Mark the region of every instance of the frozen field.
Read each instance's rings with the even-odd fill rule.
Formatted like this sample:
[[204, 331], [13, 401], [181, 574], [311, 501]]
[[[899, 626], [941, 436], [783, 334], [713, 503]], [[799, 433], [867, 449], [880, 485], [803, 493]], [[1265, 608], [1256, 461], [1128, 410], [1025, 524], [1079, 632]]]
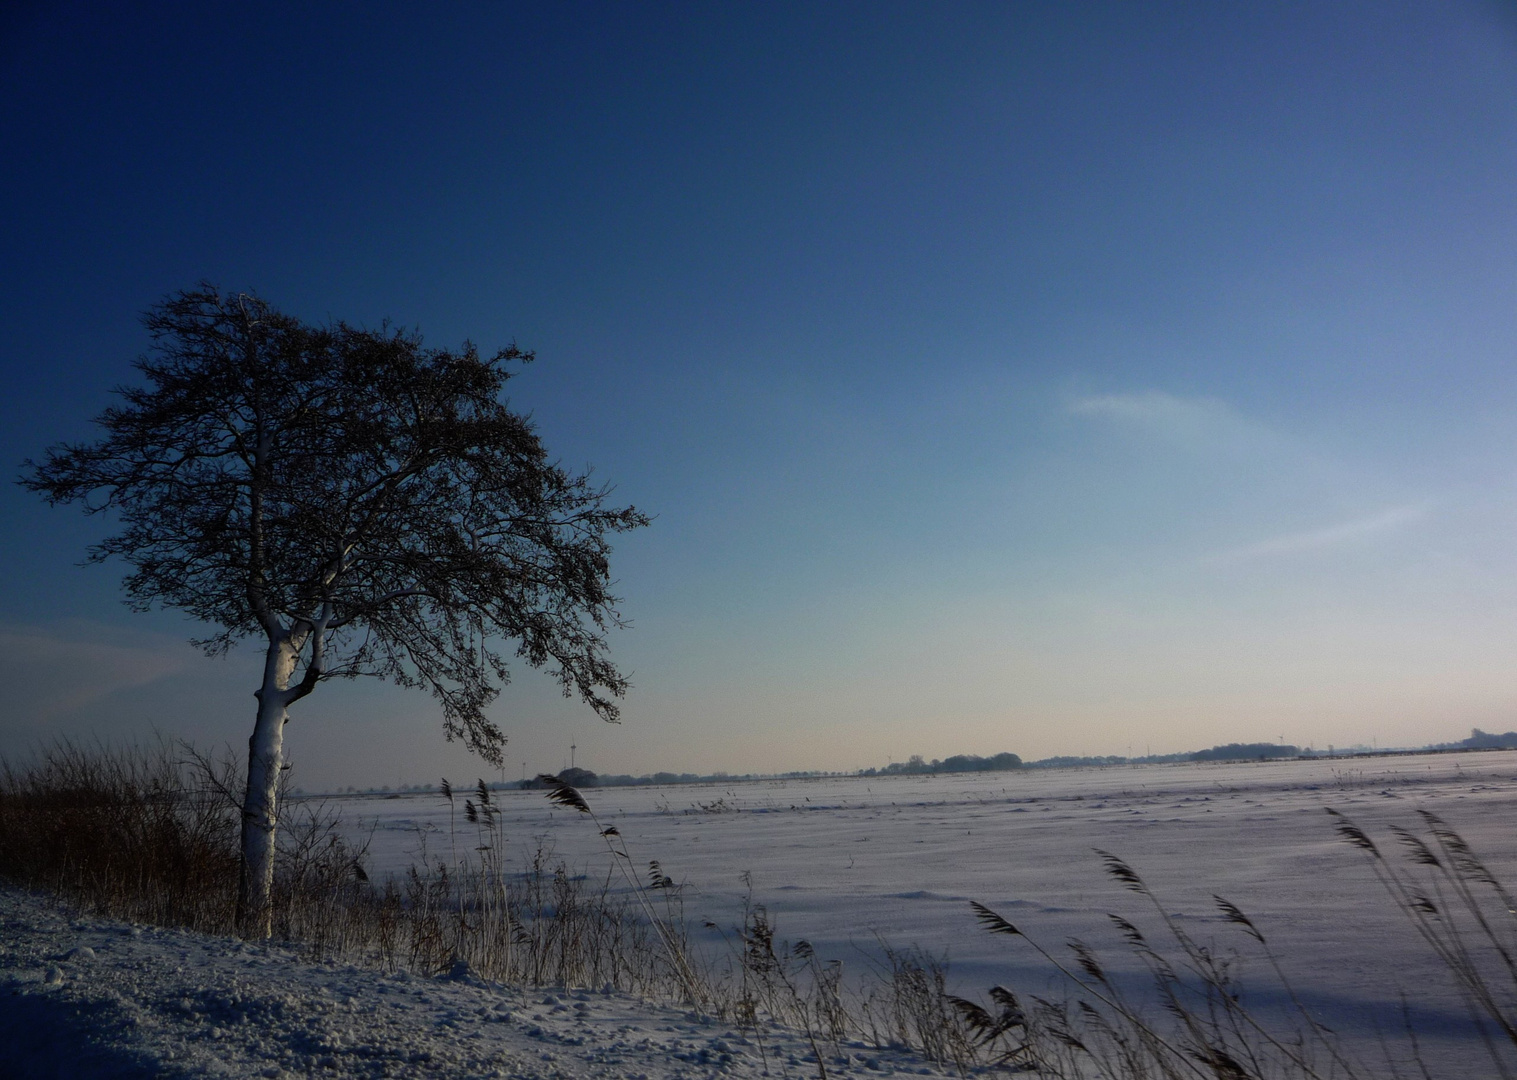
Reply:
[[[1435, 1059], [1472, 1048], [1465, 1012], [1443, 971], [1376, 883], [1365, 856], [1339, 839], [1324, 808], [1338, 809], [1381, 839], [1388, 825], [1418, 828], [1417, 809], [1433, 810], [1460, 831], [1501, 878], [1517, 881], [1517, 753], [1489, 753], [1237, 764], [1166, 765], [928, 777], [853, 778], [590, 790], [585, 793], [603, 825], [616, 824], [641, 872], [652, 858], [681, 883], [694, 926], [707, 919], [727, 928], [740, 920], [746, 891], [777, 918], [782, 937], [809, 940], [823, 957], [858, 967], [877, 955], [876, 934], [897, 946], [916, 945], [950, 958], [955, 990], [974, 993], [996, 983], [1031, 992], [1057, 992], [1058, 985], [1020, 942], [979, 932], [966, 901], [976, 899], [997, 910], [1055, 953], [1073, 936], [1105, 947], [1113, 968], [1124, 966], [1104, 914], [1116, 911], [1153, 930], [1152, 910], [1104, 875], [1095, 848], [1111, 851], [1131, 863], [1195, 938], [1246, 953], [1244, 936], [1217, 916], [1210, 896], [1217, 892], [1243, 907], [1266, 934], [1308, 1003], [1357, 1041], [1397, 1036], [1403, 1025], [1400, 994], [1406, 992], [1413, 1021]], [[383, 874], [415, 862], [422, 837], [433, 857], [467, 851], [476, 842], [458, 790], [453, 814], [441, 795], [337, 801], [349, 826], [370, 835], [371, 867]], [[591, 823], [548, 803], [541, 792], [498, 792], [508, 841], [519, 857], [547, 844], [570, 866], [597, 877], [611, 862]], [[1260, 999], [1269, 991], [1261, 962], [1243, 970], [1258, 977]], [[452, 777], [456, 788], [466, 790], [472, 778]]]

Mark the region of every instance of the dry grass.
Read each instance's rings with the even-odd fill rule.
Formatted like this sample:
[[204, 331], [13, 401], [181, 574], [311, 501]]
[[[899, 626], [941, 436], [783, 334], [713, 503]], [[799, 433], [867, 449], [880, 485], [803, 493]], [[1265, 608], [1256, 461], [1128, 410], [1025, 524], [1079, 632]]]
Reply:
[[237, 817], [226, 806], [221, 790], [231, 774], [212, 771], [198, 777], [176, 747], [167, 744], [109, 752], [62, 743], [50, 749], [32, 769], [0, 768], [0, 873], [14, 883], [58, 892], [84, 909], [130, 919], [222, 933], [231, 924], [237, 877]]
[[[808, 1034], [819, 1076], [849, 1040], [919, 1049], [934, 1060], [967, 1069], [986, 1059], [944, 991], [944, 966], [921, 953], [884, 950], [888, 961], [857, 986], [844, 988], [841, 964], [819, 962], [806, 943], [780, 943], [764, 908], [750, 905], [728, 937], [730, 949], [705, 957], [691, 944], [679, 887], [655, 860], [640, 874], [616, 827], [602, 826], [580, 792], [550, 777], [544, 794], [560, 806], [582, 812], [606, 843], [609, 865], [599, 878], [575, 872], [540, 847], [521, 865], [508, 866], [498, 810], [483, 782], [464, 795], [443, 782], [452, 820], [445, 856], [422, 849], [419, 863], [398, 879], [374, 883], [364, 868], [364, 850], [346, 841], [336, 816], [318, 803], [285, 802], [276, 863], [274, 935], [316, 958], [534, 986], [610, 988], [657, 1000], [680, 1002], [743, 1027], [759, 1038], [775, 1024], [798, 1027]], [[57, 743], [28, 769], [0, 765], [0, 880], [53, 893], [77, 909], [97, 915], [233, 935], [239, 835], [236, 760], [206, 756], [183, 744], [161, 742], [149, 748], [112, 749]]]
[[[398, 881], [370, 882], [362, 850], [345, 839], [336, 816], [319, 803], [285, 802], [276, 866], [274, 934], [321, 958], [332, 957], [435, 974], [466, 967], [482, 977], [544, 985], [602, 985], [666, 996], [669, 963], [653, 954], [664, 940], [607, 882], [596, 887], [539, 851], [521, 870], [507, 872], [496, 815], [482, 784], [460, 824], [465, 851], [448, 861], [427, 858]], [[233, 933], [238, 863], [237, 761], [207, 757], [183, 745], [164, 742], [147, 749], [110, 750], [58, 743], [28, 769], [0, 765], [0, 876], [17, 886], [54, 892], [84, 912], [228, 935]]]

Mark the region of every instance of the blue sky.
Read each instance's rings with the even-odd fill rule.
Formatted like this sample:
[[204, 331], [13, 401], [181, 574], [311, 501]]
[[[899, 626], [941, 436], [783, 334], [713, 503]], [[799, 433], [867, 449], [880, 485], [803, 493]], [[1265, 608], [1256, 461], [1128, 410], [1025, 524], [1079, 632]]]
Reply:
[[[522, 344], [540, 355], [512, 390], [566, 463], [588, 464], [657, 522], [620, 542], [613, 563], [633, 626], [612, 643], [636, 685], [614, 729], [525, 671], [497, 702], [512, 762], [557, 769], [569, 751], [600, 771], [843, 769], [922, 755], [1166, 752], [1232, 741], [1428, 743], [1517, 722], [1517, 16], [1506, 4], [1445, 2], [1340, 4], [456, 5], [423, 13], [409, 6], [19, 5], [0, 17], [0, 283], [5, 301], [0, 449], [13, 466], [58, 440], [83, 438], [145, 344], [136, 316], [167, 293], [203, 278], [259, 294], [304, 319], [416, 325], [434, 343]], [[74, 566], [100, 525], [7, 486], [0, 501], [0, 753], [62, 734], [129, 739], [152, 729], [241, 745], [252, 723], [253, 655], [205, 661], [184, 643], [196, 630], [175, 614], [132, 615], [119, 603], [118, 570]], [[477, 766], [443, 740], [431, 700], [388, 687], [336, 684], [298, 705], [287, 745], [311, 785], [466, 775]]]

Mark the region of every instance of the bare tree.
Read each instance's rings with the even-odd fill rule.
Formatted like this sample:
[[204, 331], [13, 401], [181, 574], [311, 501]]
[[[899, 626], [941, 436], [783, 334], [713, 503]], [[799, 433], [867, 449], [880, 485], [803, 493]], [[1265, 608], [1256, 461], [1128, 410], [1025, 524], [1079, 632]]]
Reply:
[[576, 694], [605, 720], [615, 722], [627, 682], [606, 656], [605, 631], [622, 624], [610, 591], [608, 535], [648, 523], [636, 508], [607, 506], [608, 490], [550, 460], [528, 418], [510, 410], [500, 397], [512, 364], [533, 359], [514, 345], [484, 359], [470, 343], [455, 352], [425, 347], [415, 333], [305, 324], [256, 299], [203, 286], [173, 295], [143, 316], [153, 347], [136, 365], [148, 385], [119, 389], [120, 402], [96, 419], [105, 435], [94, 443], [53, 446], [40, 462], [26, 461], [21, 483], [54, 504], [80, 502], [87, 513], [113, 513], [121, 528], [89, 551], [91, 562], [119, 557], [132, 567], [124, 582], [130, 607], [175, 607], [218, 629], [195, 643], [216, 656], [243, 638], [260, 638], [266, 648], [243, 807], [239, 926], [245, 937], [269, 934], [283, 733], [291, 705], [328, 678], [370, 675], [431, 691], [441, 704], [445, 731], [497, 765], [506, 737], [484, 711], [510, 677], [502, 641], [525, 663], [552, 671], [567, 697]]

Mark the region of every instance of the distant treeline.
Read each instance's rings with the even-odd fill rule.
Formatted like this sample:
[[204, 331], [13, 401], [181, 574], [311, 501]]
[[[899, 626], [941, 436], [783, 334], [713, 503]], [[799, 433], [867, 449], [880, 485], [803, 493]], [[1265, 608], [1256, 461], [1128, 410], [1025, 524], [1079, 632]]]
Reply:
[[1488, 733], [1478, 728], [1473, 728], [1469, 738], [1453, 743], [1436, 745], [1433, 749], [1468, 749], [1475, 750], [1498, 749], [1517, 749], [1517, 732], [1510, 731], [1503, 734]]
[[[569, 768], [557, 774], [557, 778], [576, 787], [649, 786], [701, 783], [714, 783], [763, 779], [790, 779], [845, 775], [873, 776], [913, 774], [989, 772], [1017, 769], [1023, 766], [1021, 758], [1014, 753], [1004, 752], [988, 757], [973, 755], [956, 755], [943, 759], [925, 760], [919, 755], [913, 755], [907, 762], [890, 764], [882, 768], [863, 769], [856, 773], [793, 772], [774, 775], [716, 773], [708, 775], [662, 772], [636, 777], [628, 775], [599, 775], [583, 768]], [[528, 779], [508, 786], [526, 788], [542, 787], [537, 779]]]
[[[1143, 756], [1058, 756], [1025, 762], [1016, 753], [1004, 752], [987, 757], [963, 754], [929, 761], [915, 754], [906, 761], [852, 772], [798, 771], [775, 774], [735, 774], [724, 772], [708, 774], [661, 772], [640, 776], [596, 773], [576, 766], [558, 773], [558, 778], [577, 787], [665, 786], [683, 784], [705, 784], [768, 779], [798, 779], [857, 775], [865, 777], [946, 773], [969, 773], [1035, 769], [1069, 768], [1188, 762], [1239, 761], [1333, 756], [1333, 750], [1304, 750], [1294, 745], [1274, 743], [1230, 743], [1199, 751]], [[1435, 751], [1517, 749], [1517, 732], [1489, 733], [1475, 727], [1468, 739], [1420, 748]], [[536, 779], [486, 784], [491, 789], [540, 787]], [[405, 785], [395, 790], [420, 792], [437, 790], [434, 785]], [[1369, 746], [1338, 748], [1337, 753], [1375, 752]], [[356, 787], [345, 790], [356, 794]]]
[[1274, 759], [1297, 757], [1303, 754], [1300, 748], [1292, 745], [1271, 743], [1232, 743], [1203, 750], [1158, 755], [1154, 754], [1130, 757], [1113, 755], [1099, 756], [1060, 756], [1037, 760], [1027, 763], [1028, 768], [1051, 768], [1094, 767], [1133, 764], [1155, 764], [1188, 762]]
[[[618, 774], [597, 774], [584, 768], [572, 767], [556, 774], [558, 779], [578, 788], [642, 786], [663, 786], [683, 784], [717, 783], [766, 779], [792, 779], [853, 774], [813, 771], [798, 771], [779, 774], [733, 774], [725, 772], [706, 774], [659, 772], [641, 776]], [[503, 785], [508, 788], [535, 789], [544, 786], [535, 777]], [[489, 787], [496, 788], [502, 786], [490, 783]]]
[[973, 755], [956, 755], [940, 760], [925, 761], [921, 755], [912, 755], [905, 763], [892, 763], [882, 768], [861, 770], [858, 775], [865, 776], [908, 774], [953, 773], [1003, 771], [1021, 768], [1024, 764], [1018, 755], [1007, 751], [988, 757]]
[[1180, 762], [1192, 760], [1192, 752], [1174, 754], [1131, 757], [1113, 755], [1097, 756], [1055, 756], [1026, 763], [1026, 767], [1043, 769], [1110, 766], [1115, 765], [1164, 763]]
[[1231, 743], [1196, 752], [1190, 755], [1190, 760], [1200, 761], [1248, 760], [1295, 757], [1300, 756], [1300, 749], [1293, 745], [1269, 743], [1257, 743], [1245, 744]]

